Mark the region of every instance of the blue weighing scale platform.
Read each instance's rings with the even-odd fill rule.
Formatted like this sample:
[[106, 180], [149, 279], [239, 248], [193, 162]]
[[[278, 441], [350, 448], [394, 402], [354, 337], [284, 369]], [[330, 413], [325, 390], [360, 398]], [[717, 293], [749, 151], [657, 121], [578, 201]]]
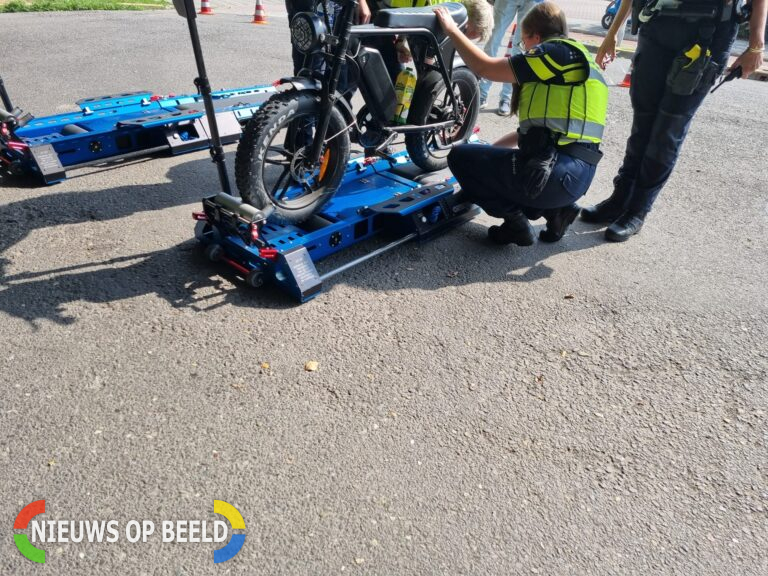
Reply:
[[[262, 213], [245, 204], [238, 198], [222, 193], [203, 199], [203, 212], [196, 213], [196, 237], [204, 246], [210, 260], [227, 263], [249, 286], [258, 287], [270, 283], [287, 292], [300, 302], [306, 302], [321, 293], [325, 281], [341, 272], [409, 241], [426, 238], [471, 219], [480, 212], [478, 207], [457, 199], [455, 181], [447, 170], [436, 173], [423, 173], [410, 162], [406, 153], [402, 152], [387, 160], [370, 161], [361, 157], [350, 161], [341, 186], [329, 202], [318, 213], [300, 225], [281, 223], [273, 217], [263, 219]], [[320, 273], [316, 264], [329, 256], [375, 237], [385, 238], [389, 242], [336, 268]]]
[[[0, 167], [16, 175], [30, 174], [39, 178], [46, 184], [54, 184], [66, 178], [69, 171], [84, 167], [115, 162], [167, 151], [172, 155], [208, 148], [210, 142], [209, 127], [202, 98], [199, 94], [176, 96], [157, 96], [145, 90], [127, 93], [82, 99], [77, 102], [80, 111], [37, 118], [21, 113], [13, 124], [0, 125]], [[223, 145], [240, 139], [241, 127], [275, 91], [274, 87], [262, 85], [212, 92], [216, 120]]]

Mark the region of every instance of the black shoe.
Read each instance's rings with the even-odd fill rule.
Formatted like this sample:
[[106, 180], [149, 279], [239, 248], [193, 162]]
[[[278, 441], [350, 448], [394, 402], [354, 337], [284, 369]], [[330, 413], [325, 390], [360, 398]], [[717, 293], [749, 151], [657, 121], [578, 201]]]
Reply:
[[580, 208], [576, 204], [572, 204], [559, 209], [547, 211], [543, 214], [547, 222], [546, 230], [540, 231], [539, 240], [550, 243], [559, 241], [580, 212]]
[[531, 246], [534, 242], [534, 235], [533, 230], [528, 220], [520, 211], [511, 215], [506, 216], [502, 225], [495, 225], [488, 228], [488, 237], [493, 243], [501, 245], [514, 244], [521, 246]]
[[606, 239], [613, 242], [622, 242], [626, 241], [632, 236], [640, 232], [644, 223], [645, 214], [633, 212], [626, 212], [607, 228], [605, 234]]
[[582, 221], [595, 224], [609, 224], [615, 221], [625, 212], [626, 208], [624, 199], [619, 199], [615, 193], [612, 196], [596, 205], [582, 208], [580, 215]]

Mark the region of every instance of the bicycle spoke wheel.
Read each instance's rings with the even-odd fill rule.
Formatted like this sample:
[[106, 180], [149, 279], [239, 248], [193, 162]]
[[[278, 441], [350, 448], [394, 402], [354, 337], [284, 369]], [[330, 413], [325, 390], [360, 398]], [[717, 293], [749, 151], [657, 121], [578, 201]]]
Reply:
[[349, 137], [343, 117], [337, 109], [332, 109], [327, 133], [329, 137], [322, 148], [319, 161], [313, 163], [306, 161], [310, 156], [320, 106], [313, 92], [303, 91], [280, 94], [271, 98], [257, 113], [247, 125], [238, 147], [235, 163], [235, 173], [239, 191], [245, 201], [261, 209], [273, 206], [277, 217], [292, 222], [300, 222], [318, 210], [335, 192], [344, 174], [349, 153]]

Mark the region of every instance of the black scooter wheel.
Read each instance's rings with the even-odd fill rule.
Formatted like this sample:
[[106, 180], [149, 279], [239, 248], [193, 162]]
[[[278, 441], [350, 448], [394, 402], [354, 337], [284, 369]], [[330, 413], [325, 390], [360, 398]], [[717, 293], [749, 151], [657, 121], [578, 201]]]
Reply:
[[207, 246], [204, 251], [206, 257], [212, 262], [217, 262], [221, 261], [224, 256], [224, 251], [221, 245], [213, 243]]
[[610, 27], [613, 21], [615, 16], [612, 14], [606, 14], [602, 17], [601, 22], [601, 24], [604, 29], [608, 30]]
[[258, 288], [264, 285], [264, 276], [261, 270], [255, 269], [249, 272], [245, 278], [246, 284], [252, 288]]
[[337, 108], [332, 109], [324, 147], [318, 165], [307, 167], [303, 159], [308, 156], [320, 113], [319, 94], [313, 91], [285, 92], [271, 97], [248, 122], [238, 146], [235, 161], [235, 173], [237, 186], [243, 201], [263, 211], [274, 206], [274, 217], [288, 223], [302, 222], [318, 211], [332, 196], [340, 184], [346, 169], [350, 145], [347, 123]]
[[[452, 80], [452, 89], [458, 101], [461, 121], [448, 128], [427, 132], [406, 134], [406, 147], [413, 162], [426, 171], [436, 171], [447, 167], [447, 156], [452, 146], [465, 142], [472, 135], [479, 111], [479, 85], [476, 77], [466, 66], [453, 69]], [[408, 124], [422, 125], [450, 119], [451, 110], [451, 102], [441, 75], [438, 71], [430, 71], [419, 79], [415, 90], [408, 117]]]

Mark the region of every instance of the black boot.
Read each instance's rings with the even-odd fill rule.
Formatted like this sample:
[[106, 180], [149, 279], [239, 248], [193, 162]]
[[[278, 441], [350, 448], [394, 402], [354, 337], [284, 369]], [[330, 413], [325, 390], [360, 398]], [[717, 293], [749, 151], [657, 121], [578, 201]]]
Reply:
[[605, 234], [606, 239], [613, 242], [622, 242], [626, 241], [632, 236], [640, 232], [644, 223], [645, 213], [627, 211], [607, 228]]
[[582, 208], [580, 214], [581, 220], [589, 223], [600, 224], [609, 224], [615, 221], [623, 214], [626, 209], [626, 199], [614, 192], [609, 198], [601, 202], [596, 205]]
[[534, 242], [534, 235], [533, 230], [528, 220], [522, 212], [518, 211], [505, 215], [504, 222], [501, 226], [495, 225], [488, 228], [488, 237], [494, 244], [505, 245], [513, 243], [519, 246], [531, 246]]
[[539, 235], [540, 240], [551, 243], [559, 241], [563, 236], [568, 228], [579, 214], [580, 209], [576, 204], [572, 204], [559, 209], [545, 211], [543, 214], [547, 222], [546, 229], [541, 231]]

